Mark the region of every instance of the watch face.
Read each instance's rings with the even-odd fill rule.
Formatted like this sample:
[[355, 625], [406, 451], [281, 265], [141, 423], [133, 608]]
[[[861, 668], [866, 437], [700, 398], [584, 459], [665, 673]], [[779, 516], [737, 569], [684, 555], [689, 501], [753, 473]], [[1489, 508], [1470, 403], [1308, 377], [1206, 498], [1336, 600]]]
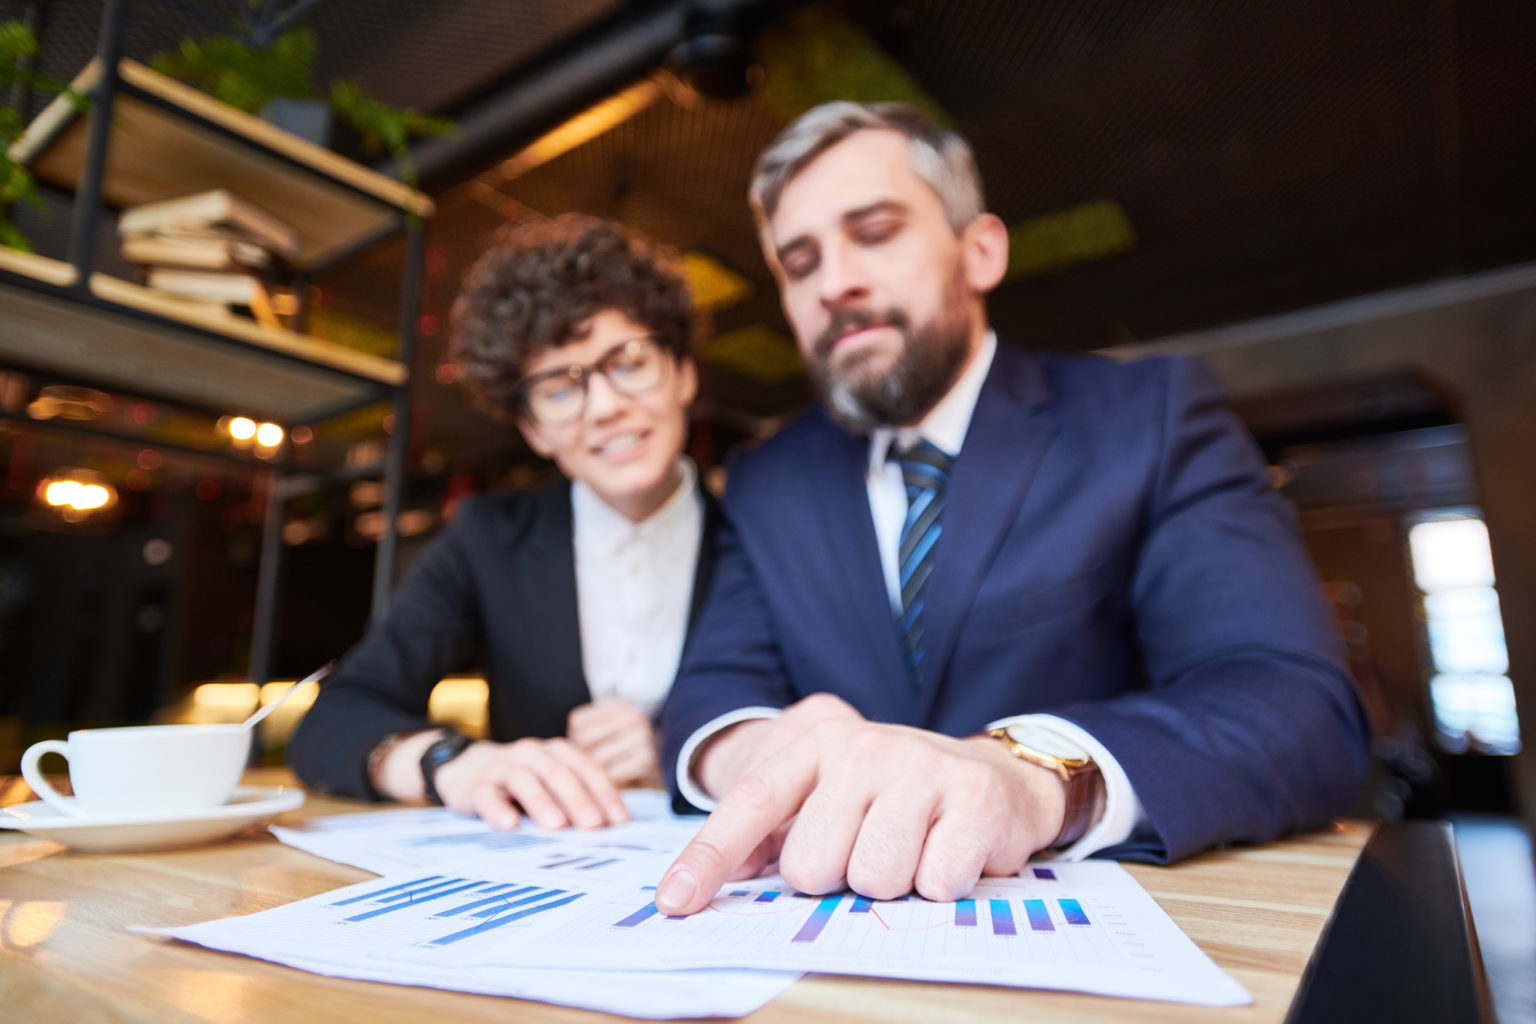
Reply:
[[1008, 727], [1006, 731], [1010, 739], [1032, 750], [1067, 761], [1089, 760], [1090, 754], [1075, 742], [1047, 728], [1029, 723], [1017, 723]]

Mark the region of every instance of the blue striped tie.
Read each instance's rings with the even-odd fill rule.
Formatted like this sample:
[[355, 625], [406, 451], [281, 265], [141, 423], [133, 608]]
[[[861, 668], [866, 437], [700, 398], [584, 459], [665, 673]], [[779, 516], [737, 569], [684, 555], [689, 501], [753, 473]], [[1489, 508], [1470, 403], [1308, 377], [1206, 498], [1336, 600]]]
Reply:
[[912, 683], [917, 687], [922, 684], [923, 636], [922, 616], [927, 585], [932, 570], [934, 546], [942, 532], [942, 514], [946, 501], [951, 458], [931, 443], [921, 440], [899, 452], [893, 448], [889, 457], [901, 465], [909, 508], [900, 535], [898, 564], [902, 611], [900, 624], [905, 644], [907, 666]]

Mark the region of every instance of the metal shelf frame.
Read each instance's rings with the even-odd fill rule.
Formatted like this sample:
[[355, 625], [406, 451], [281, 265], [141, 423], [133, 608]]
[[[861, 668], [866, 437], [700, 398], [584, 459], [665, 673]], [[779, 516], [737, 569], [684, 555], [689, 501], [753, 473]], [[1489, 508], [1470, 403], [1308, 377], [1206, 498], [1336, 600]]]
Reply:
[[[0, 337], [0, 359], [24, 372], [219, 414], [235, 411], [261, 412], [286, 427], [324, 420], [385, 399], [392, 400], [393, 423], [383, 467], [384, 529], [376, 551], [371, 611], [375, 620], [388, 610], [411, 425], [411, 394], [426, 220], [432, 212], [432, 200], [398, 182], [266, 126], [171, 83], [160, 89], [145, 87], [155, 74], [121, 58], [129, 0], [105, 0], [77, 177], [72, 166], [51, 180], [75, 192], [67, 262], [7, 251], [0, 254], [0, 306], [8, 302], [32, 318], [8, 340]], [[126, 96], [163, 118], [186, 122], [209, 141], [198, 144], [278, 165], [313, 189], [340, 189], [341, 205], [378, 208], [373, 221], [353, 219], [354, 231], [318, 253], [305, 253], [296, 268], [307, 280], [342, 265], [403, 232], [405, 261], [397, 320], [398, 354], [391, 362], [291, 332], [266, 329], [230, 316], [227, 320], [95, 271], [94, 252], [109, 180], [118, 99]], [[314, 473], [297, 474], [282, 452], [269, 471], [267, 508], [258, 573], [250, 678], [259, 684], [269, 681], [280, 585], [283, 505]], [[177, 381], [159, 379], [148, 367], [192, 352], [210, 367], [264, 377], [269, 395], [292, 398], [289, 407], [245, 410], [228, 405], [228, 391], [203, 374], [207, 388], [197, 393], [198, 366]], [[117, 332], [117, 359], [93, 360], [85, 347], [62, 359], [35, 344], [72, 318], [77, 331]], [[24, 161], [46, 151], [75, 127], [69, 111], [44, 111], [21, 141]]]

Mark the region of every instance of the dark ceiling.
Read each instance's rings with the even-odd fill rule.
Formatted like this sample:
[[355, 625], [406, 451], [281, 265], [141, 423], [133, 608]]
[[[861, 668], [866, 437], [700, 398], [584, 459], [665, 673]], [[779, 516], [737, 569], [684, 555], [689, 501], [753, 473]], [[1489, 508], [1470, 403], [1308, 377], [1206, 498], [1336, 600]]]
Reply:
[[[440, 203], [430, 233], [422, 312], [441, 318], [464, 269], [505, 216], [578, 210], [610, 216], [746, 279], [749, 293], [712, 314], [717, 341], [705, 346], [711, 414], [728, 438], [805, 401], [804, 381], [785, 369], [789, 341], [742, 196], [754, 155], [794, 113], [819, 100], [910, 98], [937, 110], [974, 143], [992, 206], [1032, 257], [992, 297], [992, 318], [1002, 334], [1029, 346], [1079, 351], [1145, 340], [1536, 258], [1536, 5], [1526, 0], [1301, 0], [1284, 3], [910, 0], [763, 7], [751, 46], [763, 72], [758, 88], [743, 100], [708, 100], [667, 73], [645, 79], [637, 28], [615, 45], [614, 23], [678, 5], [565, 0], [327, 0], [313, 8], [323, 77], [359, 77], [383, 100], [483, 123], [485, 112], [532, 95], [561, 95], [545, 56], [555, 50], [588, 74], [539, 120], [525, 117], [485, 149], [427, 177]], [[606, 60], [614, 77], [639, 79], [644, 105], [619, 125], [512, 177], [495, 165], [592, 101]], [[206, 28], [193, 9], [224, 20], [237, 4], [130, 0], [127, 54], [142, 59]], [[325, 283], [328, 303], [391, 323], [401, 250], [385, 246]], [[44, 3], [42, 70], [70, 78], [94, 48], [99, 2]], [[433, 430], [473, 451], [513, 443], [431, 380], [440, 338], [424, 338], [422, 399], [433, 411]], [[751, 6], [700, 0], [699, 11]]]

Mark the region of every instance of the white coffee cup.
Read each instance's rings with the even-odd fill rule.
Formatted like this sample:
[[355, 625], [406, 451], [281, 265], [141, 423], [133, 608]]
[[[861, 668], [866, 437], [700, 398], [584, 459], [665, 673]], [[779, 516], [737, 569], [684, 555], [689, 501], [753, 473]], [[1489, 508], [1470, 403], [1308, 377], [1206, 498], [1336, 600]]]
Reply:
[[[67, 741], [47, 740], [33, 744], [22, 754], [21, 767], [25, 780], [39, 797], [61, 812], [77, 816], [107, 817], [148, 816], [212, 808], [224, 804], [237, 786], [249, 756], [252, 732], [242, 724], [154, 725], [77, 730], [69, 733]], [[37, 762], [50, 751], [67, 758], [74, 799], [61, 795], [44, 777]]]

